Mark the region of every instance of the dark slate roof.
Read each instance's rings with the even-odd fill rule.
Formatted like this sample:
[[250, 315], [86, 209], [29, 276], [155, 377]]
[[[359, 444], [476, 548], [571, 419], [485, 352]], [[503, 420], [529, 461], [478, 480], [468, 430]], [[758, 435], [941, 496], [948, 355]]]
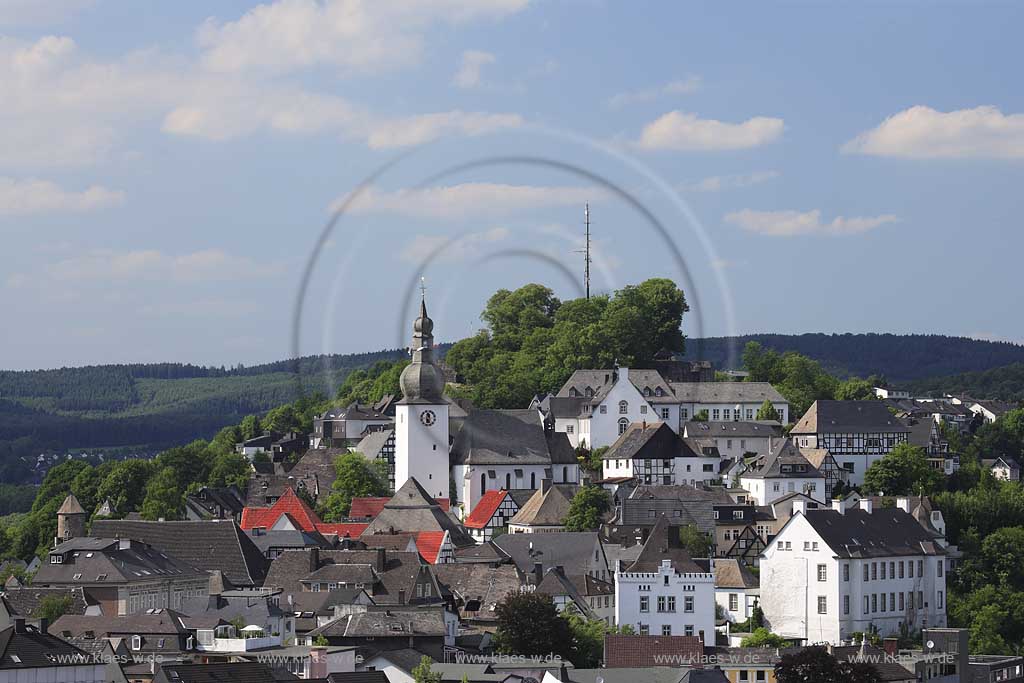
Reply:
[[482, 563], [474, 564], [449, 563], [434, 566], [434, 570], [441, 585], [455, 596], [463, 606], [470, 601], [478, 601], [482, 608], [475, 618], [483, 618], [496, 619], [494, 608], [495, 604], [508, 594], [518, 592], [523, 584], [518, 571], [514, 565], [504, 564], [496, 567]]
[[34, 582], [41, 586], [67, 584], [92, 584], [102, 582], [114, 585], [147, 581], [157, 578], [199, 578], [205, 576], [200, 570], [148, 544], [132, 539], [128, 547], [122, 548], [119, 540], [115, 538], [82, 537], [67, 541], [50, 550], [50, 555], [59, 554], [66, 556], [62, 564], [44, 563], [34, 577]]
[[708, 569], [696, 563], [691, 557], [689, 553], [682, 545], [677, 528], [669, 524], [667, 517], [660, 516], [645, 543], [637, 559], [625, 570], [630, 573], [658, 573], [662, 560], [669, 560], [674, 570], [678, 573], [707, 573]]
[[430, 496], [414, 478], [410, 478], [403, 484], [361, 535], [364, 538], [378, 533], [448, 531], [453, 545], [457, 547], [465, 547], [475, 543], [456, 520], [442, 509], [435, 499]]
[[932, 533], [923, 528], [914, 517], [897, 508], [876, 508], [870, 513], [860, 509], [848, 509], [843, 513], [830, 509], [809, 509], [804, 517], [834, 553], [840, 557], [853, 558], [911, 555], [945, 555], [945, 550], [937, 544]]
[[455, 439], [450, 451], [450, 464], [503, 465], [549, 465], [552, 459], [542, 417], [538, 411], [533, 409], [517, 409], [513, 410], [475, 410], [470, 413]]
[[394, 429], [371, 431], [355, 446], [355, 451], [371, 459], [376, 458], [387, 443], [394, 435]]
[[545, 594], [549, 596], [567, 596], [576, 606], [581, 613], [588, 618], [595, 619], [597, 616], [577, 587], [569, 578], [561, 567], [553, 567], [546, 570], [543, 578], [536, 588], [536, 592]]
[[915, 674], [898, 663], [892, 658], [888, 656], [884, 650], [866, 644], [851, 646], [831, 646], [831, 653], [837, 660], [854, 662], [863, 661], [870, 663], [879, 675], [879, 680], [883, 682], [888, 681], [898, 681], [917, 680]]
[[272, 670], [268, 665], [257, 662], [233, 662], [227, 663], [193, 664], [166, 664], [162, 666], [154, 679], [154, 683], [225, 683], [229, 681], [233, 683], [276, 683], [276, 679]]
[[258, 586], [262, 584], [267, 572], [268, 561], [260, 550], [244, 532], [232, 520], [192, 521], [174, 521], [168, 522], [129, 520], [95, 520], [91, 533], [140, 540], [199, 569], [206, 571], [221, 570], [235, 586]]
[[325, 449], [309, 449], [286, 474], [276, 474], [270, 475], [254, 474], [249, 483], [246, 504], [250, 506], [264, 506], [266, 497], [280, 497], [287, 488], [297, 489], [302, 484], [312, 495], [319, 491], [319, 495], [326, 496], [337, 476], [333, 461], [339, 456], [350, 452], [348, 448], [327, 448]]
[[778, 421], [726, 421], [710, 422], [689, 421], [684, 424], [684, 431], [689, 437], [732, 438], [766, 438], [770, 436], [782, 436], [783, 426]]
[[628, 527], [636, 526], [645, 527], [653, 526], [658, 518], [663, 515], [675, 526], [680, 526], [692, 524], [705, 533], [715, 533], [714, 505], [734, 505], [733, 500], [725, 490], [720, 488], [707, 489], [686, 485], [674, 485], [672, 486], [637, 486], [621, 504], [616, 524]]
[[817, 400], [812, 405], [791, 430], [790, 434], [853, 433], [895, 433], [908, 431], [907, 426], [891, 413], [883, 402], [874, 400], [853, 401]]
[[757, 457], [750, 465], [748, 470], [741, 475], [744, 478], [762, 479], [773, 478], [823, 478], [822, 474], [801, 452], [798, 446], [789, 439], [779, 440], [775, 445], [771, 453]]
[[583, 405], [589, 403], [589, 399], [582, 397], [552, 396], [547, 399], [547, 413], [555, 418], [573, 418], [581, 415]]
[[666, 422], [638, 422], [630, 425], [627, 429], [612, 445], [603, 456], [604, 460], [627, 459], [657, 460], [699, 456]]
[[44, 599], [48, 597], [57, 597], [70, 596], [71, 601], [64, 613], [71, 614], [85, 614], [87, 603], [83, 589], [79, 587], [44, 588], [32, 586], [28, 586], [15, 589], [9, 589], [0, 597], [12, 617], [32, 618], [39, 616], [39, 609]]
[[27, 625], [20, 632], [14, 624], [0, 631], [0, 670], [15, 670], [79, 665], [87, 663], [85, 653], [67, 642], [38, 630], [35, 626]]
[[337, 672], [329, 674], [328, 679], [329, 683], [389, 683], [389, 680], [383, 671], [374, 670], [372, 671], [350, 672]]
[[[587, 398], [588, 390], [591, 394], [588, 401], [595, 405], [601, 402], [615, 384], [622, 372], [628, 372], [628, 380], [649, 403], [675, 403], [679, 402], [672, 390], [671, 386], [657, 370], [630, 368], [626, 370], [596, 369], [586, 369], [576, 370], [561, 388], [556, 398]], [[572, 396], [572, 391], [576, 391], [576, 396]]]
[[271, 548], [292, 548], [315, 547], [328, 549], [334, 546], [322, 535], [316, 531], [288, 530], [262, 530], [257, 533], [254, 529], [250, 529], [246, 534], [256, 547], [264, 554]]
[[563, 566], [568, 574], [579, 574], [586, 573], [586, 565], [600, 539], [597, 532], [557, 532], [559, 533], [503, 534], [491, 542], [510, 557], [518, 569], [525, 574], [533, 572], [535, 563], [540, 563], [545, 570], [554, 566]]
[[393, 606], [387, 609], [372, 607], [365, 612], [355, 613], [342, 617], [310, 631], [307, 635], [312, 638], [322, 635], [329, 638], [353, 638], [415, 636], [444, 636], [447, 631], [444, 619], [444, 608], [440, 606], [427, 608], [419, 607], [397, 608]]

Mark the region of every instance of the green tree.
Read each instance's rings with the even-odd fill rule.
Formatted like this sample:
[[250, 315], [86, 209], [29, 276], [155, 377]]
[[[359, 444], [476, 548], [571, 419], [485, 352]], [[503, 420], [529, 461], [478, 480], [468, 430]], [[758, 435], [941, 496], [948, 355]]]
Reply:
[[905, 443], [901, 443], [894, 447], [887, 455], [871, 464], [865, 472], [863, 490], [873, 494], [878, 493], [889, 495], [928, 494], [940, 489], [943, 483], [943, 475], [929, 465], [925, 452], [922, 448]]
[[116, 515], [123, 516], [130, 512], [139, 511], [146, 496], [146, 486], [154, 470], [153, 462], [142, 459], [128, 459], [114, 464], [101, 482], [97, 490], [97, 499], [101, 502], [108, 499], [112, 502]]
[[868, 381], [857, 378], [850, 378], [838, 384], [835, 393], [835, 400], [876, 400], [876, 395], [874, 389], [875, 385]]
[[351, 507], [351, 502], [354, 497], [383, 496], [388, 492], [387, 480], [381, 481], [369, 460], [360, 453], [353, 452], [339, 456], [335, 461], [336, 479], [332, 486], [332, 491], [319, 510], [321, 517], [326, 521], [340, 521], [346, 517]]
[[33, 617], [45, 619], [52, 623], [68, 612], [72, 605], [72, 599], [69, 593], [61, 595], [48, 595], [43, 598], [36, 609], [33, 613]]
[[178, 474], [170, 467], [165, 467], [157, 472], [150, 480], [146, 488], [146, 496], [142, 505], [141, 514], [145, 519], [154, 520], [162, 518], [170, 520], [180, 519], [184, 508], [184, 490], [179, 487]]
[[793, 653], [783, 655], [775, 668], [776, 683], [805, 683], [813, 681], [815, 683], [880, 683], [881, 677], [873, 665], [863, 662], [840, 662], [824, 648], [815, 646], [802, 648]]
[[599, 528], [605, 516], [611, 508], [611, 501], [608, 492], [596, 485], [587, 485], [577, 490], [570, 503], [568, 514], [564, 524], [567, 531], [593, 531]]
[[755, 417], [756, 420], [768, 420], [781, 421], [781, 417], [769, 399], [766, 399], [759, 408]]
[[246, 456], [232, 452], [220, 454], [215, 458], [211, 467], [207, 485], [213, 487], [224, 487], [233, 485], [244, 488], [247, 484], [253, 471]]
[[772, 633], [766, 628], [762, 627], [756, 629], [748, 636], [742, 639], [741, 643], [741, 647], [774, 647], [776, 648], [789, 646], [789, 642], [780, 636]]
[[255, 415], [247, 415], [240, 424], [242, 440], [246, 440], [254, 438], [261, 435], [264, 432], [259, 417]]
[[574, 608], [567, 608], [562, 612], [562, 616], [568, 623], [571, 636], [571, 647], [569, 658], [576, 668], [596, 668], [602, 663], [604, 652], [603, 648], [605, 636], [619, 632], [615, 627], [609, 627], [602, 619], [588, 619], [582, 615]]
[[683, 546], [692, 557], [699, 558], [711, 557], [711, 552], [712, 544], [708, 535], [693, 525], [689, 525], [679, 526], [679, 534], [680, 540]]
[[413, 668], [412, 673], [415, 683], [441, 683], [442, 677], [441, 672], [434, 672], [432, 669], [433, 660], [429, 657], [424, 655], [417, 666]]
[[528, 593], [514, 592], [506, 595], [496, 606], [495, 610], [498, 620], [498, 628], [495, 634], [495, 644], [500, 653], [530, 656], [541, 656], [552, 652], [567, 657], [571, 652], [572, 636], [569, 623], [560, 616], [550, 596], [536, 592]]
[[692, 416], [691, 420], [695, 422], [709, 422], [709, 414], [707, 409], [702, 409], [696, 413]]

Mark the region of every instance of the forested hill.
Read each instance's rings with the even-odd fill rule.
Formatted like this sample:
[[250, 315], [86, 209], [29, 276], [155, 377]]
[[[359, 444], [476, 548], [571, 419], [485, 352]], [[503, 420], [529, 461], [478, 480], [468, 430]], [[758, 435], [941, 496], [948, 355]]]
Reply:
[[736, 337], [715, 337], [687, 340], [687, 357], [708, 359], [719, 369], [732, 367], [738, 369], [738, 356], [734, 364], [729, 362], [730, 345], [740, 354], [748, 341], [756, 341], [763, 346], [780, 352], [795, 351], [818, 360], [827, 371], [840, 377], [881, 375], [894, 383], [969, 372], [980, 372], [1024, 361], [1024, 346], [1005, 342], [995, 342], [939, 335], [851, 334], [808, 333], [799, 335], [755, 334]]

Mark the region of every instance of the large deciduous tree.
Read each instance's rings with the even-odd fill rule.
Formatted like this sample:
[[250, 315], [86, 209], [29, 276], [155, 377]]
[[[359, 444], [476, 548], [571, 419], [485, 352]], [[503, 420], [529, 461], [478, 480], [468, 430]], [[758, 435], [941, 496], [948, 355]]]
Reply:
[[910, 495], [929, 494], [939, 489], [943, 482], [942, 474], [930, 466], [925, 453], [922, 448], [905, 443], [901, 443], [894, 447], [888, 454], [871, 464], [865, 472], [863, 490], [872, 494], [899, 495]]
[[498, 618], [498, 629], [495, 635], [496, 646], [501, 653], [529, 656], [542, 656], [550, 654], [568, 656], [571, 651], [571, 631], [568, 621], [560, 616], [550, 596], [538, 592], [529, 593], [515, 592], [507, 594], [496, 606], [495, 611]]
[[371, 497], [387, 495], [388, 489], [387, 481], [382, 481], [368, 459], [360, 453], [354, 452], [339, 456], [335, 461], [336, 479], [332, 486], [332, 492], [321, 506], [319, 512], [324, 521], [339, 521], [348, 515], [353, 497]]
[[569, 511], [565, 523], [566, 531], [594, 531], [599, 527], [611, 506], [610, 495], [602, 488], [595, 485], [588, 485], [577, 490], [570, 503]]

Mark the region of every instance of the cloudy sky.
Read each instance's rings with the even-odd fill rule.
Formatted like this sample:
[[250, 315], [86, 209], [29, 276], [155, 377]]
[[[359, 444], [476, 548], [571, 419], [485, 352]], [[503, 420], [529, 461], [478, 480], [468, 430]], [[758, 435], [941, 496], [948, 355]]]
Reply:
[[30, 368], [116, 362], [257, 363], [303, 353], [362, 351], [404, 345], [422, 274], [440, 340], [458, 339], [480, 327], [479, 312], [492, 290], [537, 281], [570, 298], [581, 291], [583, 207], [589, 201], [594, 233], [593, 290], [607, 291], [653, 276], [671, 277], [684, 286], [693, 311], [684, 324], [686, 333], [849, 331], [933, 332], [1020, 341], [1021, 188], [1024, 184], [1024, 91], [1019, 87], [1024, 9], [1015, 3], [651, 3], [642, 5], [595, 0], [280, 0], [264, 4], [91, 0], [0, 0], [0, 313], [0, 368]]

